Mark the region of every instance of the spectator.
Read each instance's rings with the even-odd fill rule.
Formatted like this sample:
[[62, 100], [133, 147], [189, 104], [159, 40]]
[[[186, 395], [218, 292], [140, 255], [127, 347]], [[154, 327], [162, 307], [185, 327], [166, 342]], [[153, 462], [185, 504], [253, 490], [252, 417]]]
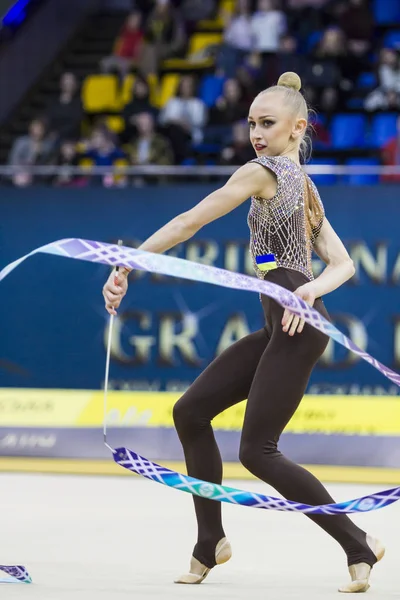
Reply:
[[281, 37], [278, 50], [275, 61], [275, 68], [273, 72], [273, 81], [268, 80], [266, 86], [271, 85], [278, 80], [280, 75], [285, 72], [296, 72], [303, 80], [307, 67], [307, 57], [299, 52], [297, 39], [293, 36], [289, 35], [285, 35]]
[[135, 10], [128, 17], [115, 43], [113, 54], [104, 58], [101, 62], [101, 69], [105, 72], [109, 72], [115, 70], [119, 73], [121, 77], [125, 77], [132, 67], [136, 67], [139, 61], [143, 40], [143, 33], [141, 29], [141, 14]]
[[183, 0], [180, 7], [181, 14], [185, 22], [187, 33], [190, 34], [194, 32], [199, 21], [210, 19], [215, 12], [216, 6], [216, 0]]
[[155, 7], [149, 16], [145, 28], [145, 41], [141, 61], [140, 69], [145, 76], [149, 75], [158, 74], [159, 65], [162, 60], [175, 56], [183, 50], [186, 40], [184, 28], [182, 23], [177, 13], [172, 6], [169, 0], [156, 0]]
[[248, 107], [243, 98], [243, 94], [239, 82], [235, 79], [229, 79], [225, 81], [223, 89], [223, 95], [217, 99], [216, 105], [210, 109], [210, 113], [209, 124], [205, 131], [206, 141], [213, 143], [229, 144], [232, 140], [232, 124], [247, 117], [248, 111]]
[[[261, 55], [256, 52], [251, 52], [250, 54], [246, 55], [242, 63], [236, 71], [236, 78], [240, 84], [245, 102], [249, 106], [259, 91], [268, 87], [269, 75], [265, 76], [262, 61]], [[274, 83], [276, 82], [277, 78], [275, 78]]]
[[338, 24], [344, 32], [348, 40], [349, 50], [357, 54], [362, 54], [369, 50], [374, 31], [374, 22], [373, 17], [366, 0], [347, 0], [341, 5], [343, 7], [338, 19]]
[[369, 111], [386, 110], [391, 106], [396, 103], [395, 99], [400, 92], [400, 72], [399, 57], [396, 51], [392, 49], [383, 48], [380, 53], [378, 69], [378, 75], [379, 87], [366, 97], [364, 105], [365, 109]]
[[[396, 135], [389, 140], [381, 149], [382, 163], [386, 166], [400, 166], [400, 117], [398, 117], [397, 122], [397, 130]], [[386, 183], [391, 182], [400, 182], [400, 174], [393, 174], [389, 175], [381, 175], [381, 181]]]
[[91, 160], [95, 166], [113, 166], [117, 161], [125, 158], [125, 154], [118, 146], [114, 134], [103, 123], [95, 127], [88, 142], [84, 153], [84, 157]]
[[150, 95], [149, 86], [146, 80], [138, 74], [135, 78], [133, 86], [133, 96], [131, 102], [124, 107], [123, 116], [125, 123], [125, 130], [122, 136], [125, 142], [126, 141], [130, 140], [136, 131], [135, 126], [137, 113], [150, 113], [156, 118], [158, 114], [158, 110], [150, 103]]
[[219, 162], [222, 165], [227, 165], [238, 166], [243, 164], [254, 158], [254, 151], [249, 140], [249, 129], [246, 122], [238, 122], [233, 125], [233, 131], [232, 142], [222, 150]]
[[207, 109], [205, 104], [200, 98], [196, 97], [195, 80], [191, 75], [185, 75], [181, 80], [178, 90], [177, 97], [171, 98], [162, 110], [160, 114], [159, 122], [165, 129], [173, 145], [175, 154], [180, 163], [185, 157], [189, 150], [188, 144], [191, 142], [195, 144], [202, 142], [203, 138], [203, 129], [207, 120]]
[[49, 127], [60, 141], [67, 138], [76, 139], [80, 137], [80, 130], [83, 113], [83, 108], [79, 90], [79, 84], [76, 76], [70, 72], [65, 72], [60, 79], [60, 91], [57, 100], [51, 104], [48, 111]]
[[55, 164], [59, 167], [59, 171], [53, 180], [53, 185], [57, 187], [80, 187], [86, 185], [88, 182], [88, 178], [81, 175], [74, 174], [72, 170], [79, 165], [79, 159], [80, 157], [76, 149], [76, 143], [72, 140], [64, 140], [60, 147]]
[[131, 147], [130, 158], [133, 165], [168, 165], [173, 164], [174, 155], [170, 143], [166, 138], [155, 131], [155, 122], [153, 114], [149, 112], [143, 112], [136, 115], [135, 119], [137, 134], [131, 143]]
[[350, 84], [344, 81], [342, 72], [343, 62], [347, 59], [346, 40], [342, 31], [336, 27], [326, 30], [311, 59], [308, 63], [303, 82], [308, 102], [316, 106], [317, 110], [321, 110], [327, 112], [331, 112], [342, 107], [345, 101], [346, 95], [346, 91]]
[[233, 15], [227, 14], [224, 15], [224, 41], [217, 58], [217, 69], [230, 78], [235, 77], [237, 69], [241, 64], [247, 53], [251, 52], [253, 48], [251, 25], [251, 12], [249, 0], [236, 0], [236, 6]]
[[29, 130], [27, 135], [18, 137], [14, 142], [9, 157], [9, 166], [20, 167], [12, 177], [13, 185], [22, 186], [33, 184], [33, 177], [28, 167], [36, 165], [46, 165], [51, 161], [54, 151], [55, 143], [54, 138], [48, 135], [47, 130], [47, 122], [43, 119], [35, 119], [30, 123]]
[[251, 18], [251, 29], [254, 41], [254, 49], [261, 53], [275, 53], [278, 49], [281, 36], [286, 33], [287, 27], [286, 15], [280, 10], [278, 10], [276, 0], [258, 0], [258, 9]]

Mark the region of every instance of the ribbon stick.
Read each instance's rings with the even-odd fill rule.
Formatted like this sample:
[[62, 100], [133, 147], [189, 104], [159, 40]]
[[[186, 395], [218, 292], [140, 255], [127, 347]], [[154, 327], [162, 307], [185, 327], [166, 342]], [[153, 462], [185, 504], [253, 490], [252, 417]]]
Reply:
[[[28, 257], [38, 253], [44, 253], [113, 266], [120, 266], [182, 278], [267, 295], [314, 327], [359, 356], [379, 371], [387, 378], [400, 387], [400, 375], [387, 367], [367, 353], [363, 351], [317, 311], [296, 295], [276, 284], [245, 275], [173, 257], [146, 252], [122, 246], [84, 239], [71, 238], [57, 241], [36, 249], [5, 267], [0, 273], [0, 281]], [[217, 501], [257, 508], [313, 514], [344, 514], [370, 511], [388, 506], [400, 499], [400, 487], [395, 488], [341, 503], [313, 506], [245, 491], [196, 479], [170, 470], [149, 460], [126, 448], [113, 449], [107, 445], [112, 450], [114, 461], [119, 465], [135, 473], [173, 488]]]

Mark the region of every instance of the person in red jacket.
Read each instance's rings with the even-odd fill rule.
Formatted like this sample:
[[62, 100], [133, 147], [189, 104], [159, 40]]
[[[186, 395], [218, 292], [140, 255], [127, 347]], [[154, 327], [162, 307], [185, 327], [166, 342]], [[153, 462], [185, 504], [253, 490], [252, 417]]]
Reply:
[[128, 17], [123, 26], [115, 42], [113, 54], [104, 58], [101, 62], [101, 67], [104, 72], [117, 71], [124, 77], [132, 67], [136, 65], [140, 55], [143, 39], [143, 33], [141, 29], [141, 24], [142, 20], [140, 12], [132, 12]]

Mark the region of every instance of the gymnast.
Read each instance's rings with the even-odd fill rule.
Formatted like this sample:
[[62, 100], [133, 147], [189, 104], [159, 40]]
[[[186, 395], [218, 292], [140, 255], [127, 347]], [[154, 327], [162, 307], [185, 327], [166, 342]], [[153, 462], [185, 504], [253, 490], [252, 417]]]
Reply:
[[[177, 216], [147, 239], [138, 249], [156, 253], [162, 253], [189, 239], [204, 226], [228, 213], [251, 198], [248, 220], [250, 235], [250, 250], [256, 276], [273, 282], [293, 292], [329, 319], [322, 297], [342, 285], [354, 275], [354, 266], [343, 244], [328, 221], [317, 189], [300, 164], [309, 150], [309, 110], [301, 91], [301, 81], [297, 74], [289, 72], [280, 77], [277, 85], [264, 90], [253, 100], [248, 117], [251, 142], [257, 157], [239, 168], [224, 186], [210, 194], [193, 208]], [[327, 346], [329, 337], [263, 294], [261, 302], [265, 319], [264, 327], [236, 342], [210, 363], [173, 407], [174, 424], [183, 447], [188, 475], [218, 484], [222, 482], [222, 462], [211, 424], [212, 419], [228, 408], [247, 399], [239, 453], [240, 462], [255, 476], [273, 487], [286, 499], [312, 505], [328, 504], [334, 501], [321, 482], [308, 471], [287, 459], [278, 449], [279, 438], [301, 402], [313, 368]], [[351, 581], [338, 589], [342, 592], [364, 592], [368, 590], [371, 568], [385, 555], [382, 543], [361, 529], [346, 515], [306, 515], [340, 544], [346, 555]], [[177, 579], [176, 583], [197, 584], [202, 582], [212, 568], [229, 560], [232, 550], [223, 527], [220, 502], [193, 496], [199, 535], [190, 560], [190, 571]], [[127, 290], [129, 268], [122, 268], [111, 273], [103, 288], [106, 310], [114, 316]], [[319, 277], [313, 278], [311, 259], [313, 249], [326, 264]]]

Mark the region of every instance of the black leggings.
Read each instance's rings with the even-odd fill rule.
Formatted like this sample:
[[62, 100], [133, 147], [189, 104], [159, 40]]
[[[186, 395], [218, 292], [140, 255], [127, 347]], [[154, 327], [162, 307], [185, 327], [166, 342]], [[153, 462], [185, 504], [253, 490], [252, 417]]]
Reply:
[[[239, 456], [241, 463], [254, 475], [272, 486], [287, 499], [313, 505], [335, 502], [320, 482], [311, 473], [284, 457], [277, 448], [280, 435], [296, 410], [303, 396], [313, 367], [327, 346], [328, 337], [306, 323], [303, 332], [292, 337], [282, 331], [283, 310], [274, 300], [262, 295], [262, 303], [266, 324], [264, 328], [247, 336], [231, 346], [211, 363], [195, 381], [174, 406], [174, 421], [184, 452], [188, 474], [197, 478], [217, 483], [222, 482], [222, 462], [211, 424], [212, 419], [229, 407], [247, 399]], [[308, 516], [335, 539], [343, 548], [347, 555], [348, 565], [365, 562], [372, 566], [377, 560], [366, 541], [366, 533], [359, 528], [345, 515]], [[220, 502], [193, 496], [198, 525], [198, 538], [193, 555], [209, 568], [215, 566], [215, 545], [225, 534], [222, 526]], [[279, 267], [268, 274], [268, 280], [293, 291], [308, 281], [300, 272]], [[329, 318], [321, 298], [313, 305], [320, 313]]]

